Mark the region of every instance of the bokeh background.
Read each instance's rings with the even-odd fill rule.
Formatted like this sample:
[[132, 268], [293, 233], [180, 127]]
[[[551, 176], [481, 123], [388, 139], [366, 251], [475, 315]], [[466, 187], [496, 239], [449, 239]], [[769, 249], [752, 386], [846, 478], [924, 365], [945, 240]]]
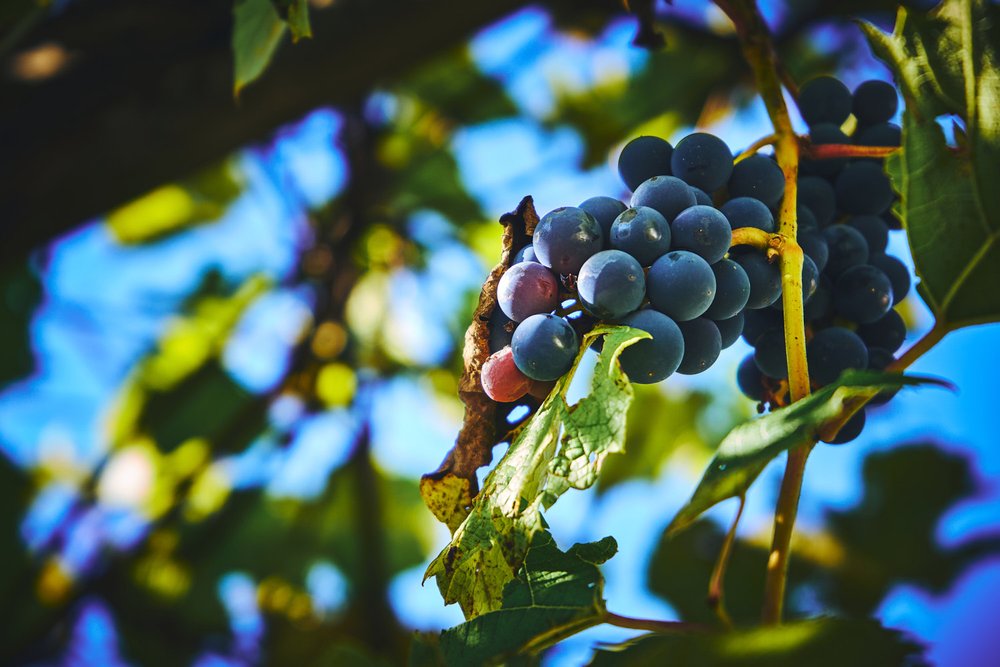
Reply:
[[[637, 25], [615, 2], [483, 3], [476, 9], [387, 0], [374, 19], [360, 2], [314, 2], [315, 44], [282, 45], [273, 69], [232, 102], [229, 69], [201, 67], [198, 58], [228, 63], [229, 3], [148, 3], [184, 29], [167, 37], [152, 33], [158, 14], [113, 1], [79, 0], [46, 6], [12, 2], [5, 11], [0, 94], [3, 242], [0, 286], [0, 663], [42, 665], [401, 664], [413, 630], [438, 630], [463, 620], [421, 576], [449, 535], [423, 507], [416, 482], [439, 463], [455, 439], [462, 413], [456, 394], [461, 338], [485, 275], [498, 258], [502, 215], [530, 193], [540, 213], [600, 194], [628, 197], [613, 168], [623, 142], [642, 132], [676, 140], [697, 127], [721, 135], [736, 151], [770, 131], [727, 20], [707, 3], [679, 0], [656, 8], [667, 47], [653, 53], [631, 45]], [[807, 469], [790, 593], [793, 613], [872, 614], [926, 642], [936, 665], [992, 665], [1000, 651], [1000, 458], [995, 401], [1000, 384], [1000, 329], [990, 324], [953, 333], [912, 368], [952, 380], [958, 391], [910, 390], [870, 414], [865, 434], [847, 447], [818, 446]], [[689, 533], [665, 543], [661, 531], [690, 493], [721, 435], [755, 410], [735, 389], [734, 369], [749, 349], [740, 341], [707, 373], [638, 389], [630, 417], [627, 455], [611, 462], [595, 490], [567, 494], [546, 517], [560, 546], [614, 534], [621, 550], [604, 568], [609, 609], [633, 617], [709, 619], [703, 600], [709, 571], [734, 505], [725, 503]], [[870, 54], [852, 17], [892, 26], [893, 3], [815, 2], [762, 4], [793, 77], [835, 73], [850, 86], [889, 74]], [[749, 498], [727, 591], [736, 618], [751, 623], [759, 610], [764, 558], [783, 459], [759, 479]], [[628, 631], [599, 626], [543, 655], [545, 665], [583, 665], [595, 642], [624, 639]], [[904, 304], [913, 341], [931, 325], [927, 308], [912, 294]], [[908, 259], [904, 234], [894, 231], [889, 250]], [[182, 134], [165, 139], [150, 129], [158, 122]], [[161, 103], [149, 92], [154, 85], [174, 95]], [[182, 72], [210, 72], [196, 82]]]

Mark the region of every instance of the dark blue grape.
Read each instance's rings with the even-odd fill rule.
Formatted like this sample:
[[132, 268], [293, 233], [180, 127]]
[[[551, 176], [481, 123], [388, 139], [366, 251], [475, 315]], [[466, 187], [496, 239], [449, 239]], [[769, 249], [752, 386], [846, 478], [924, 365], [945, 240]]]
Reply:
[[811, 230], [805, 230], [798, 233], [798, 241], [805, 255], [812, 259], [817, 269], [822, 272], [826, 266], [829, 256], [829, 249], [826, 240], [819, 231]]
[[721, 347], [724, 349], [728, 348], [738, 340], [744, 329], [745, 317], [744, 312], [741, 311], [732, 317], [714, 321], [719, 331], [721, 339]]
[[870, 255], [868, 261], [871, 265], [881, 270], [889, 279], [892, 286], [893, 298], [893, 305], [898, 304], [910, 292], [911, 280], [909, 271], [904, 263], [894, 256], [880, 253]]
[[806, 231], [819, 231], [819, 224], [809, 208], [799, 205], [796, 212], [797, 222], [797, 230]]
[[697, 205], [704, 205], [713, 206], [713, 200], [709, 195], [699, 188], [691, 187], [691, 190], [695, 197]]
[[812, 380], [822, 386], [834, 382], [846, 369], [867, 369], [868, 362], [867, 349], [863, 341], [853, 332], [842, 327], [833, 326], [817, 332], [807, 345], [807, 361]]
[[772, 234], [776, 229], [773, 215], [771, 211], [762, 201], [749, 197], [737, 197], [723, 204], [720, 210], [729, 222], [732, 229], [744, 227], [754, 227]]
[[517, 325], [514, 321], [507, 317], [499, 307], [495, 307], [488, 320], [489, 334], [489, 348], [491, 353], [495, 353], [511, 344], [513, 333]]
[[620, 177], [629, 189], [633, 191], [637, 189], [641, 183], [655, 176], [671, 175], [671, 157], [674, 150], [668, 142], [658, 137], [650, 136], [640, 136], [630, 141], [623, 149], [618, 160], [618, 169]]
[[841, 210], [853, 214], [865, 214], [878, 215], [889, 209], [893, 201], [894, 195], [891, 184], [879, 163], [868, 161], [856, 161], [846, 166], [838, 176], [835, 185], [838, 206]]
[[537, 256], [535, 255], [533, 245], [529, 243], [523, 247], [515, 254], [511, 264], [515, 264], [523, 262], [538, 262]]
[[754, 355], [750, 354], [743, 359], [738, 368], [736, 377], [738, 386], [741, 392], [750, 399], [758, 402], [763, 401], [767, 398], [767, 391], [764, 385], [764, 377], [754, 360]]
[[778, 262], [770, 263], [763, 252], [754, 251], [737, 254], [731, 257], [743, 268], [747, 275], [750, 283], [750, 296], [745, 308], [752, 309], [765, 308], [779, 299], [781, 295], [781, 277]]
[[578, 352], [579, 345], [576, 333], [570, 324], [562, 318], [549, 314], [537, 314], [529, 317], [519, 324], [514, 333], [511, 345], [516, 366], [520, 371], [533, 380], [546, 381], [556, 380], [570, 369]]
[[596, 253], [585, 262], [579, 273], [577, 281], [577, 290], [583, 307], [592, 315], [600, 319], [611, 320], [620, 318], [637, 309], [641, 304], [645, 296], [645, 281], [642, 267], [636, 259], [627, 253], [617, 250], [607, 250]]
[[695, 196], [691, 189], [681, 180], [672, 176], [657, 176], [643, 182], [634, 192], [630, 200], [630, 206], [634, 208], [644, 206], [649, 207], [657, 211], [670, 223], [681, 211], [696, 204]]
[[882, 218], [871, 215], [862, 215], [858, 216], [854, 216], [845, 223], [859, 231], [866, 240], [869, 250], [869, 254], [881, 253], [885, 251], [888, 241], [888, 226]]
[[849, 226], [837, 224], [826, 228], [822, 231], [824, 238], [828, 244], [829, 258], [824, 270], [831, 278], [835, 278], [851, 267], [864, 264], [868, 261], [869, 251], [866, 241], [859, 231]]
[[[887, 369], [891, 363], [895, 361], [894, 354], [888, 350], [883, 348], [868, 346], [869, 361], [868, 368], [874, 370], [883, 371]], [[869, 401], [869, 406], [877, 406], [887, 404], [900, 390], [900, 388], [884, 389]]]
[[754, 346], [761, 335], [770, 328], [783, 326], [783, 317], [780, 312], [770, 309], [744, 310], [745, 319], [744, 330], [742, 336], [747, 343]]
[[672, 173], [690, 185], [711, 193], [726, 184], [733, 170], [733, 158], [731, 150], [719, 137], [705, 133], [694, 133], [682, 139], [675, 148], [671, 159]]
[[833, 294], [834, 304], [838, 313], [845, 318], [861, 324], [873, 322], [884, 316], [891, 309], [893, 299], [891, 282], [886, 274], [876, 267], [866, 264], [847, 269], [835, 280]]
[[851, 417], [839, 430], [837, 434], [834, 438], [828, 440], [824, 438], [823, 442], [834, 445], [845, 444], [857, 438], [861, 433], [865, 425], [866, 419], [866, 413], [863, 407]]
[[497, 288], [497, 302], [504, 314], [515, 322], [520, 322], [534, 314], [551, 312], [558, 304], [558, 280], [548, 268], [536, 262], [522, 262], [513, 265], [502, 275]]
[[756, 343], [754, 357], [755, 362], [763, 374], [776, 379], [783, 379], [788, 378], [786, 349], [783, 328], [773, 327], [761, 334]]
[[669, 251], [671, 246], [671, 230], [667, 220], [657, 211], [645, 205], [628, 209], [618, 216], [611, 228], [609, 244], [612, 248], [626, 252], [637, 259], [642, 266], [648, 266], [659, 257]]
[[832, 292], [833, 288], [830, 279], [823, 274], [820, 278], [816, 291], [804, 306], [804, 318], [808, 321], [812, 322], [830, 319], [834, 314], [833, 299]]
[[626, 205], [622, 202], [612, 197], [602, 196], [595, 196], [586, 200], [579, 205], [580, 209], [585, 211], [595, 218], [601, 227], [605, 241], [610, 238], [610, 230], [613, 223], [618, 216], [627, 209]]
[[603, 234], [599, 223], [588, 213], [576, 207], [561, 207], [550, 212], [541, 218], [534, 231], [533, 238], [533, 247], [539, 262], [559, 274], [575, 274], [589, 257], [603, 248]]
[[898, 99], [895, 87], [886, 82], [877, 80], [868, 80], [859, 85], [853, 93], [852, 110], [859, 124], [863, 126], [868, 126], [888, 121], [894, 116], [898, 108]]
[[676, 372], [686, 375], [693, 375], [703, 372], [713, 365], [721, 353], [721, 335], [718, 328], [713, 321], [706, 318], [697, 318], [693, 320], [678, 323], [684, 342], [684, 354]]
[[[800, 162], [800, 176], [818, 176], [831, 177], [837, 174], [847, 163], [847, 158], [838, 158], [817, 160], [804, 158]], [[851, 139], [841, 131], [838, 125], [826, 124], [820, 124], [810, 128], [810, 142], [814, 145], [837, 144], [851, 144]]]
[[733, 317], [745, 307], [750, 295], [750, 283], [746, 273], [740, 265], [734, 261], [727, 259], [723, 259], [711, 266], [716, 280], [716, 293], [712, 303], [704, 315], [714, 320], [723, 320]]
[[633, 313], [621, 320], [621, 324], [648, 332], [653, 338], [640, 340], [626, 348], [619, 357], [621, 368], [632, 382], [644, 384], [656, 383], [666, 378], [678, 369], [684, 354], [684, 341], [680, 328], [673, 320], [659, 312], [651, 309], [645, 309]]
[[890, 355], [898, 350], [902, 345], [906, 336], [906, 325], [901, 316], [894, 310], [889, 310], [885, 315], [876, 321], [864, 324], [858, 327], [857, 333], [869, 348], [881, 348], [887, 351]]
[[715, 296], [716, 288], [715, 276], [710, 265], [702, 257], [687, 251], [671, 251], [654, 262], [647, 276], [647, 293], [654, 308], [678, 322], [692, 320], [704, 314], [711, 304]]
[[824, 178], [816, 176], [804, 176], [798, 180], [797, 186], [798, 198], [798, 204], [807, 208], [811, 211], [820, 226], [827, 226], [833, 221], [836, 213], [836, 196], [832, 185]]
[[803, 268], [801, 277], [803, 289], [803, 302], [807, 303], [817, 290], [819, 281], [820, 273], [816, 265], [809, 256], [804, 255], [803, 260]]
[[880, 123], [864, 128], [855, 134], [854, 139], [854, 144], [862, 146], [872, 146], [899, 147], [901, 144], [901, 127], [892, 123], [887, 122]]
[[735, 164], [728, 182], [728, 192], [731, 197], [752, 197], [761, 201], [769, 207], [774, 207], [781, 201], [785, 186], [783, 173], [775, 161], [768, 157], [760, 155], [753, 155]]
[[820, 76], [806, 82], [799, 90], [798, 106], [803, 118], [810, 127], [820, 124], [831, 124], [839, 127], [852, 112], [852, 96], [848, 88], [838, 79], [828, 76]]
[[724, 257], [730, 246], [732, 239], [732, 230], [726, 217], [718, 210], [710, 206], [695, 205], [681, 212], [670, 225], [671, 231], [671, 245], [674, 249], [690, 251], [704, 258], [709, 264], [713, 264]]

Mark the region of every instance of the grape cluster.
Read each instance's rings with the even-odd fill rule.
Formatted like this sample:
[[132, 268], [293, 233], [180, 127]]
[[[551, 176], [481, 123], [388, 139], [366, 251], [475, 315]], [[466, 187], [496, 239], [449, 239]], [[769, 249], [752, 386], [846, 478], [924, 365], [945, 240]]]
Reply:
[[[497, 288], [498, 306], [490, 320], [490, 355], [481, 372], [483, 390], [496, 401], [514, 401], [529, 393], [541, 397], [572, 367], [583, 335], [599, 322], [628, 325], [652, 335], [626, 348], [619, 359], [631, 382], [656, 383], [675, 373], [696, 374], [708, 369], [741, 335], [756, 349], [740, 366], [737, 381], [744, 394], [761, 403], [783, 403], [787, 376], [781, 309], [780, 267], [757, 248], [731, 247], [733, 230], [746, 226], [776, 232], [775, 214], [784, 196], [784, 176], [772, 156], [754, 155], [735, 163], [732, 151], [719, 137], [695, 132], [673, 146], [661, 138], [643, 135], [626, 144], [617, 163], [620, 176], [632, 193], [629, 204], [604, 195], [548, 212], [535, 227], [531, 243], [518, 250]], [[894, 193], [877, 160], [836, 160], [802, 161], [798, 206], [799, 241], [804, 250], [803, 284], [808, 336], [808, 362], [817, 386], [831, 382], [846, 368], [886, 367], [904, 340], [905, 324], [892, 308], [909, 290], [909, 274], [901, 261], [885, 253], [889, 229], [900, 227], [889, 211]], [[824, 76], [802, 86], [801, 105], [814, 143], [851, 143], [839, 128], [853, 111], [858, 123], [854, 138], [868, 145], [899, 145], [899, 128], [887, 122], [896, 112], [895, 90], [887, 83], [866, 81], [853, 95], [838, 81]], [[850, 440], [864, 425], [862, 413], [838, 435], [837, 442]]]

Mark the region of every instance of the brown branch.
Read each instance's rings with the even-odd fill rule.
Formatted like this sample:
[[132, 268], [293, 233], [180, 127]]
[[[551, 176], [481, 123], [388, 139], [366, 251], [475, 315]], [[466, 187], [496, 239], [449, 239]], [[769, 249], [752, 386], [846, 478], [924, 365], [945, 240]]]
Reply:
[[864, 157], [877, 158], [884, 158], [899, 152], [900, 147], [882, 146], [861, 146], [849, 144], [808, 144], [803, 140], [801, 153], [803, 157], [817, 160], [843, 158], [860, 158]]

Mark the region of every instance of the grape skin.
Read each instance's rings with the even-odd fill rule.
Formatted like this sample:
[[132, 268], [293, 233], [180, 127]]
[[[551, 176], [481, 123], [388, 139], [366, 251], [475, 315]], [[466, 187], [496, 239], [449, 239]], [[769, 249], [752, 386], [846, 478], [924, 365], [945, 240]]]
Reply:
[[699, 188], [689, 186], [691, 190], [695, 197], [696, 203], [698, 205], [703, 205], [712, 206], [713, 204], [712, 198], [705, 192]]
[[868, 246], [870, 254], [885, 252], [887, 245], [889, 228], [885, 221], [877, 216], [869, 215], [853, 216], [847, 223], [847, 224], [855, 229], [864, 236]]
[[579, 344], [575, 331], [565, 319], [549, 314], [537, 314], [529, 317], [519, 324], [514, 333], [511, 345], [515, 364], [530, 379], [541, 381], [556, 380], [567, 372], [571, 367], [578, 351]]
[[655, 310], [645, 309], [633, 313], [621, 320], [621, 324], [648, 332], [653, 338], [640, 340], [626, 348], [620, 355], [619, 360], [622, 369], [633, 383], [650, 384], [662, 381], [677, 370], [684, 354], [684, 341], [680, 328], [672, 319]]
[[630, 255], [619, 250], [606, 250], [595, 254], [585, 262], [580, 271], [577, 282], [577, 288], [581, 303], [587, 312], [600, 319], [609, 320], [618, 319], [637, 309], [641, 304], [645, 295], [645, 280], [643, 270], [638, 261]]
[[634, 192], [630, 200], [630, 207], [635, 208], [646, 206], [658, 211], [669, 223], [683, 210], [697, 204], [693, 191], [683, 181], [672, 176], [657, 176], [642, 182]]
[[728, 185], [728, 191], [731, 197], [752, 197], [761, 201], [769, 207], [775, 207], [783, 197], [785, 184], [783, 172], [774, 160], [762, 155], [753, 155], [735, 164]]
[[703, 315], [712, 303], [716, 293], [715, 276], [709, 264], [702, 257], [687, 251], [671, 251], [658, 259], [651, 267], [647, 276], [647, 293], [652, 305], [655, 309], [679, 322], [691, 320]]
[[812, 379], [819, 385], [825, 385], [835, 381], [846, 370], [851, 368], [864, 369], [868, 364], [867, 348], [862, 340], [853, 332], [842, 327], [833, 326], [817, 332], [807, 345], [807, 361]]
[[735, 316], [745, 307], [750, 295], [750, 283], [746, 273], [740, 265], [730, 259], [723, 259], [711, 266], [716, 280], [716, 292], [712, 303], [706, 311], [705, 316], [715, 320], [725, 320]]
[[611, 228], [609, 243], [611, 248], [631, 254], [642, 266], [648, 266], [659, 257], [670, 250], [672, 237], [671, 228], [667, 221], [658, 211], [646, 206], [641, 206], [628, 209], [618, 216]]
[[893, 201], [894, 195], [890, 181], [884, 173], [880, 164], [870, 161], [856, 161], [846, 166], [837, 178], [835, 185], [838, 207], [848, 213], [878, 215], [889, 209]]
[[534, 252], [533, 245], [529, 243], [518, 250], [511, 262], [512, 265], [524, 262], [538, 262], [538, 259]]
[[713, 365], [721, 353], [721, 335], [717, 326], [708, 318], [697, 318], [693, 320], [678, 323], [684, 342], [684, 354], [676, 372], [686, 375], [694, 375], [703, 372]]
[[750, 354], [743, 359], [738, 368], [737, 373], [737, 384], [741, 392], [750, 399], [756, 401], [764, 401], [767, 397], [765, 388], [763, 382], [764, 378], [754, 359], [754, 355]]
[[726, 184], [733, 170], [733, 158], [731, 150], [719, 137], [705, 133], [694, 133], [682, 139], [674, 149], [671, 159], [672, 173], [686, 183], [710, 193]]
[[755, 346], [754, 361], [763, 374], [776, 379], [783, 379], [788, 378], [786, 350], [784, 336], [784, 331], [782, 327], [771, 327], [758, 337]]
[[541, 264], [527, 261], [512, 265], [502, 276], [497, 286], [497, 302], [504, 314], [513, 321], [520, 322], [534, 314], [551, 312], [558, 304], [558, 281], [551, 271]]
[[815, 176], [806, 176], [799, 179], [797, 184], [798, 204], [807, 208], [811, 211], [820, 226], [827, 226], [833, 221], [836, 213], [836, 195], [832, 185], [826, 179]]
[[892, 306], [893, 300], [892, 287], [888, 277], [880, 269], [867, 264], [850, 268], [841, 274], [835, 282], [833, 291], [834, 305], [840, 315], [859, 324], [874, 322], [884, 316]]
[[745, 310], [745, 317], [744, 330], [742, 336], [747, 343], [754, 346], [761, 335], [771, 327], [779, 327], [783, 326], [783, 318], [782, 314], [771, 309]]
[[[805, 158], [800, 161], [800, 175], [807, 176], [818, 176], [831, 177], [837, 174], [848, 162], [847, 158], [840, 158], [817, 160]], [[851, 139], [839, 129], [839, 124], [818, 124], [810, 128], [810, 141], [813, 145], [836, 144], [851, 144]]]
[[586, 259], [603, 248], [603, 234], [599, 223], [588, 213], [576, 207], [561, 207], [550, 212], [541, 218], [534, 231], [532, 242], [535, 253], [540, 263], [550, 268], [558, 274], [576, 274]]
[[714, 321], [720, 333], [722, 349], [726, 349], [735, 343], [739, 338], [743, 332], [745, 324], [745, 313], [742, 311], [732, 317], [725, 319], [718, 319]]
[[746, 308], [751, 309], [756, 309], [768, 307], [781, 297], [781, 277], [779, 268], [776, 263], [770, 263], [762, 252], [755, 250], [730, 256], [743, 268], [747, 275], [750, 283], [750, 294]]
[[807, 230], [799, 233], [798, 238], [799, 243], [802, 248], [805, 255], [812, 259], [817, 269], [822, 272], [826, 266], [829, 258], [829, 248], [825, 239], [819, 231]]
[[895, 88], [889, 83], [878, 80], [868, 80], [859, 85], [853, 93], [852, 110], [860, 125], [867, 126], [888, 121], [896, 114], [898, 107], [898, 98]]
[[882, 253], [876, 253], [871, 256], [868, 261], [871, 265], [881, 270], [888, 278], [892, 286], [893, 296], [893, 305], [896, 305], [906, 297], [910, 290], [911, 284], [910, 274], [905, 264], [894, 256]]
[[810, 127], [820, 124], [831, 124], [839, 127], [851, 114], [853, 100], [849, 89], [838, 79], [828, 76], [821, 76], [808, 81], [800, 88], [798, 104], [803, 118]]
[[864, 264], [868, 261], [869, 253], [868, 245], [861, 233], [848, 225], [833, 225], [821, 231], [828, 245], [829, 258], [824, 272], [832, 278], [835, 278], [851, 267]]
[[828, 444], [835, 445], [845, 444], [855, 439], [861, 434], [866, 422], [866, 413], [864, 407], [851, 417], [839, 430], [836, 436], [831, 439], [823, 439], [822, 441]]
[[674, 149], [668, 142], [658, 137], [650, 136], [639, 136], [627, 143], [619, 156], [618, 163], [618, 173], [630, 191], [635, 191], [641, 183], [652, 177], [671, 174], [671, 157]]
[[670, 225], [671, 231], [671, 245], [674, 249], [690, 251], [700, 256], [711, 265], [723, 258], [732, 243], [732, 230], [728, 221], [720, 211], [710, 206], [695, 205], [681, 212]]
[[626, 205], [619, 200], [611, 197], [603, 196], [595, 196], [586, 200], [579, 205], [580, 209], [585, 211], [595, 218], [601, 227], [604, 239], [610, 238], [610, 233], [611, 227], [616, 218], [627, 209]]
[[734, 230], [743, 227], [754, 227], [772, 234], [776, 229], [773, 215], [771, 211], [762, 201], [749, 197], [737, 197], [726, 202], [720, 209]]
[[520, 371], [514, 361], [511, 347], [505, 347], [490, 356], [483, 364], [480, 375], [482, 390], [493, 400], [499, 402], [512, 402], [521, 398], [529, 391], [531, 380]]
[[901, 316], [894, 310], [889, 310], [885, 315], [876, 321], [864, 324], [858, 327], [857, 334], [869, 348], [880, 348], [886, 351], [890, 356], [900, 348], [905, 340], [906, 334], [906, 325]]

